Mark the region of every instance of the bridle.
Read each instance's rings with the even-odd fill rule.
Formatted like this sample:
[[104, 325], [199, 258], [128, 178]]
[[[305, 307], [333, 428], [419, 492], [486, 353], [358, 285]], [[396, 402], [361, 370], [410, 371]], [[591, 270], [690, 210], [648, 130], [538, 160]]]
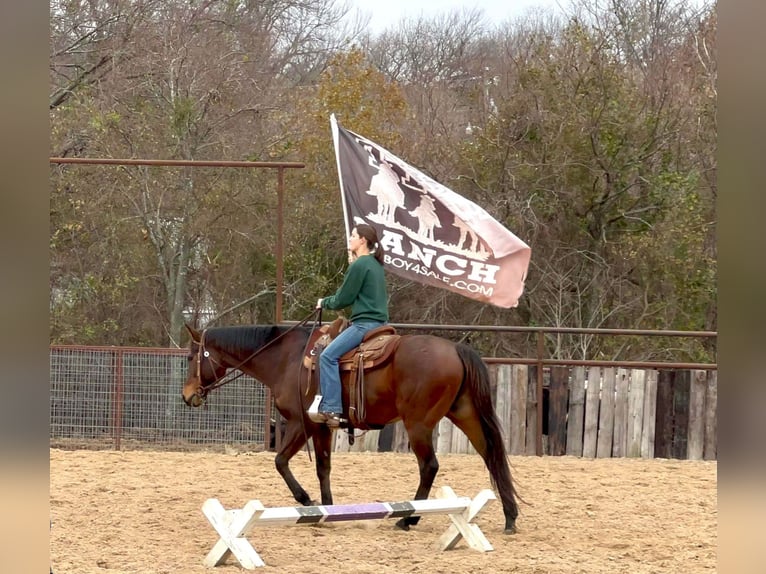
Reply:
[[[215, 375], [216, 369], [213, 368], [215, 379], [210, 385], [203, 385], [201, 373], [202, 367], [202, 357], [207, 358], [209, 362], [222, 368], [226, 368], [222, 363], [212, 358], [209, 351], [205, 349], [205, 338], [207, 329], [204, 329], [200, 337], [199, 346], [196, 357], [196, 377], [200, 384], [196, 393], [203, 401], [211, 391], [219, 388], [237, 379], [245, 374], [241, 369], [241, 367], [292, 331], [306, 324], [312, 318], [317, 317], [312, 327], [312, 332], [321, 322], [321, 309], [316, 309], [302, 320], [291, 327], [286, 331], [256, 350], [245, 359], [235, 366], [226, 371], [223, 376], [219, 378]], [[239, 372], [230, 377], [231, 371], [239, 370]]]

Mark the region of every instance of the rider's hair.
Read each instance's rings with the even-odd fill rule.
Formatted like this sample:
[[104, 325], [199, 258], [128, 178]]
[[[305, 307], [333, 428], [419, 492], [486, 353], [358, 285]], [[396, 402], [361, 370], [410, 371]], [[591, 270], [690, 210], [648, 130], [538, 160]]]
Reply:
[[356, 225], [355, 228], [358, 236], [365, 239], [368, 248], [370, 252], [381, 265], [383, 265], [383, 259], [384, 251], [378, 240], [377, 234], [374, 228], [367, 224], [362, 223]]

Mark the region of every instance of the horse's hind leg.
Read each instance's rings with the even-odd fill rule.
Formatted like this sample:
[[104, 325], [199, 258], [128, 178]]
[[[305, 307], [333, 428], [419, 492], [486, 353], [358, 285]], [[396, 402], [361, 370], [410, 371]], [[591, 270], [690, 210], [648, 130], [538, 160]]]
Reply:
[[[312, 505], [313, 502], [308, 494], [296, 479], [289, 467], [289, 461], [303, 446], [306, 442], [306, 437], [299, 420], [289, 420], [286, 425], [282, 445], [280, 450], [275, 457], [275, 465], [277, 470], [284, 480], [296, 501], [305, 506]], [[311, 429], [307, 428], [307, 432], [311, 433]]]
[[[428, 498], [434, 481], [439, 469], [439, 464], [433, 446], [433, 428], [427, 428], [420, 424], [411, 428], [405, 424], [409, 435], [410, 447], [418, 460], [420, 480], [414, 499], [419, 500]], [[395, 525], [403, 530], [409, 530], [410, 526], [416, 525], [419, 521], [420, 516], [403, 517]]]
[[501, 432], [496, 417], [486, 416], [483, 424], [479, 414], [468, 395], [463, 394], [453, 405], [447, 416], [467, 437], [476, 450], [482, 457], [489, 472], [491, 480], [500, 497], [506, 522], [504, 530], [506, 534], [511, 534], [516, 532], [515, 522], [518, 515], [518, 507], [515, 499], [516, 493], [512, 481]]

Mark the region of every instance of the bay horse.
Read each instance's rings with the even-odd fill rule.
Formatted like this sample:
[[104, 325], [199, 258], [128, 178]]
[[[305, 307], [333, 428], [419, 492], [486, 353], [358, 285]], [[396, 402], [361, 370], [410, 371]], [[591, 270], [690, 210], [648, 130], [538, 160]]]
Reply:
[[[433, 444], [433, 429], [445, 416], [466, 434], [472, 445], [482, 457], [489, 472], [491, 483], [501, 500], [505, 521], [504, 533], [516, 533], [517, 495], [512, 479], [499, 422], [492, 405], [487, 367], [476, 351], [468, 346], [430, 335], [403, 335], [391, 360], [386, 365], [364, 374], [366, 422], [371, 428], [378, 428], [401, 419], [408, 435], [410, 447], [417, 459], [419, 468], [419, 483], [414, 500], [427, 499], [439, 467]], [[247, 374], [270, 388], [278, 410], [285, 419], [284, 436], [275, 460], [276, 467], [297, 502], [303, 505], [317, 505], [296, 479], [289, 467], [289, 460], [311, 439], [313, 443], [322, 505], [333, 504], [330, 482], [332, 428], [309, 420], [307, 410], [316, 392], [318, 375], [310, 376], [302, 361], [312, 330], [305, 320], [294, 326], [235, 326], [208, 328], [200, 332], [186, 325], [191, 337], [187, 376], [182, 392], [183, 402], [192, 407], [202, 406], [209, 391], [225, 383], [226, 371], [237, 370]], [[344, 418], [348, 418], [349, 388], [348, 371], [343, 376]], [[420, 517], [404, 517], [395, 524], [404, 530], [417, 523]]]

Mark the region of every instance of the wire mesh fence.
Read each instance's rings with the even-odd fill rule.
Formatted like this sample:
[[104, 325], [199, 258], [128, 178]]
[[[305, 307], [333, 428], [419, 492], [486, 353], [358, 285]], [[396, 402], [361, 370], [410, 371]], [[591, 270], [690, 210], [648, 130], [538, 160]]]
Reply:
[[166, 448], [175, 450], [214, 449], [236, 444], [249, 450], [263, 450], [267, 436], [266, 403], [266, 388], [250, 377], [243, 376], [216, 391], [203, 408], [189, 408], [181, 398], [181, 389], [187, 373], [187, 351], [167, 349], [137, 349], [90, 347], [50, 347], [50, 443], [52, 447], [71, 448]]

